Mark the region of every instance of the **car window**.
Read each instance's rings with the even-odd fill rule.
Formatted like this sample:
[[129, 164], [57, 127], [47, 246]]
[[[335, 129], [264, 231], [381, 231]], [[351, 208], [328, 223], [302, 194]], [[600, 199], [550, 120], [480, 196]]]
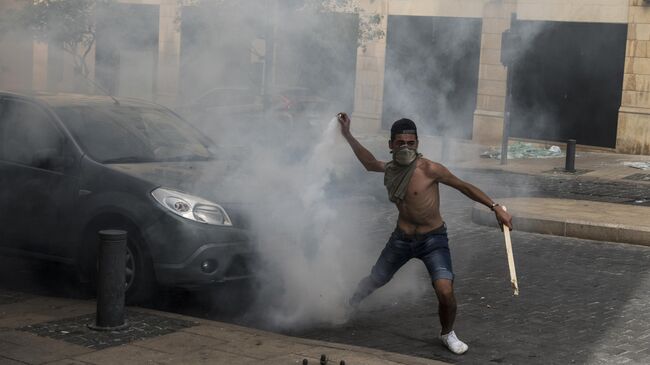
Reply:
[[0, 156], [3, 160], [41, 168], [47, 168], [44, 164], [48, 158], [62, 156], [63, 152], [62, 145], [63, 138], [61, 133], [55, 126], [52, 119], [43, 108], [35, 104], [14, 100], [6, 100], [3, 104], [3, 112], [0, 124], [1, 133]]
[[224, 106], [247, 105], [256, 103], [256, 97], [255, 93], [249, 90], [229, 89], [217, 89], [209, 92], [200, 97], [198, 101], [200, 105], [213, 107]]
[[195, 130], [175, 115], [163, 109], [158, 108], [115, 105], [105, 106], [73, 106], [56, 108], [56, 112], [81, 146], [94, 159], [103, 163], [197, 160], [211, 159], [212, 155], [208, 150]]

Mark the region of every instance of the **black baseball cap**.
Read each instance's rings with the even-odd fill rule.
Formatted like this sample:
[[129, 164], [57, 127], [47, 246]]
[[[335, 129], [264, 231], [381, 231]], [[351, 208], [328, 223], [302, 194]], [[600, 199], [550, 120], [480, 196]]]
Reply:
[[391, 128], [391, 140], [394, 140], [396, 134], [415, 134], [417, 139], [417, 128], [414, 122], [409, 119], [403, 118], [394, 122]]

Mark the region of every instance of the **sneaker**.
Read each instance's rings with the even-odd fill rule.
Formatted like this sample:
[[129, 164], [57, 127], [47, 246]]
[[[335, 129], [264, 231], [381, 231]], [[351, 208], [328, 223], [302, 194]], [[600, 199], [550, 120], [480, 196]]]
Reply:
[[443, 343], [449, 350], [455, 354], [460, 355], [464, 353], [468, 350], [468, 345], [458, 339], [454, 331], [452, 331], [447, 334], [439, 336]]

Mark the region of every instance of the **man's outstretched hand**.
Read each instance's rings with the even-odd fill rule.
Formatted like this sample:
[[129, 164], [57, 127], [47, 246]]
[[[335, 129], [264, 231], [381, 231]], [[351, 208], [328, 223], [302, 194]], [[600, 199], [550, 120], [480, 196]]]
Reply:
[[512, 222], [512, 216], [501, 206], [496, 206], [494, 209], [495, 214], [500, 227], [501, 228], [503, 229], [503, 225], [505, 225], [511, 230], [513, 229]]
[[341, 133], [345, 136], [351, 135], [350, 134], [350, 127], [351, 121], [348, 115], [345, 112], [341, 112], [337, 114], [337, 118], [340, 124], [341, 128]]

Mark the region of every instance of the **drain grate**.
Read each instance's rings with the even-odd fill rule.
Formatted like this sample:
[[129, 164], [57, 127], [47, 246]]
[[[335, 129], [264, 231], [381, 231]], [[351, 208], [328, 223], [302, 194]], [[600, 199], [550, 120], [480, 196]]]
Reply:
[[650, 174], [644, 173], [637, 173], [624, 177], [623, 179], [627, 180], [640, 181], [646, 181], [650, 182]]
[[117, 346], [144, 339], [151, 338], [172, 333], [182, 329], [197, 325], [199, 323], [134, 311], [127, 311], [128, 328], [118, 331], [95, 331], [88, 328], [88, 324], [94, 323], [95, 313], [66, 319], [36, 324], [23, 327], [18, 330], [29, 332], [43, 337], [47, 337], [94, 349], [102, 349]]

